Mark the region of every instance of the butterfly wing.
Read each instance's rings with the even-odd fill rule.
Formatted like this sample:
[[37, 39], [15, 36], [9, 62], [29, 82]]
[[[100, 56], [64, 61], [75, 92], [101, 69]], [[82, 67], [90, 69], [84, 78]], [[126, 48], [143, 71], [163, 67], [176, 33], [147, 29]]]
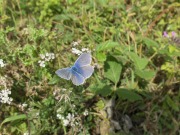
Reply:
[[57, 70], [55, 73], [60, 77], [67, 80], [70, 80], [72, 75], [71, 70], [71, 68], [67, 67], [69, 68], [65, 68]]
[[90, 77], [94, 71], [94, 67], [90, 65], [91, 61], [92, 61], [91, 54], [89, 53], [83, 53], [83, 55], [82, 53], [76, 61], [74, 65], [76, 68], [78, 73], [80, 74], [86, 79]]
[[86, 79], [90, 77], [94, 71], [94, 67], [90, 65], [86, 65], [88, 66], [78, 67], [77, 67], [79, 75], [80, 74]]
[[82, 53], [76, 61], [74, 65], [78, 67], [82, 67], [85, 66], [90, 65], [92, 58], [91, 59], [91, 54], [89, 53], [83, 53], [83, 55]]
[[72, 74], [71, 79], [74, 85], [78, 85], [76, 86], [83, 84], [85, 82], [85, 78], [80, 74], [74, 70], [72, 68]]

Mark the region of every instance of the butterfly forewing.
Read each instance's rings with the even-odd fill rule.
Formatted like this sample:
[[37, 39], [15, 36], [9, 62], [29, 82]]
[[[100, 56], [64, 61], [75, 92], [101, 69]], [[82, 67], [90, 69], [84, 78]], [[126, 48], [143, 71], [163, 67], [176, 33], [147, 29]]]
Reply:
[[64, 79], [69, 80], [70, 80], [72, 75], [71, 70], [71, 68], [62, 68], [64, 69], [60, 69], [55, 72], [58, 76]]
[[76, 61], [74, 65], [80, 67], [81, 67], [85, 66], [90, 65], [91, 61], [91, 54], [89, 53], [83, 53], [83, 55], [82, 53]]

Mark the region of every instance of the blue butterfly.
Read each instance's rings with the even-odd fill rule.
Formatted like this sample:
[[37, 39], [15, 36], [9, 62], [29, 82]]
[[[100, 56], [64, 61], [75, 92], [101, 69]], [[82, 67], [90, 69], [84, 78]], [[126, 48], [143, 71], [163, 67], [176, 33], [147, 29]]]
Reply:
[[57, 70], [55, 73], [60, 77], [67, 80], [72, 80], [73, 84], [78, 86], [79, 85], [83, 84], [84, 83], [86, 79], [90, 77], [94, 71], [94, 67], [90, 65], [91, 61], [92, 61], [91, 54], [89, 53], [84, 53], [80, 55], [78, 59], [77, 59], [72, 67], [64, 68]]

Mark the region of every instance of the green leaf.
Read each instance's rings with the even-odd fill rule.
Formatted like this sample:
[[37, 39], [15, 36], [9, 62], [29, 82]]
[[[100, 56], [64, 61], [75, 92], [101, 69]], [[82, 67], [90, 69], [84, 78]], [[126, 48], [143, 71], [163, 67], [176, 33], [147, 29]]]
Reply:
[[131, 90], [120, 88], [121, 89], [117, 89], [116, 92], [118, 94], [119, 98], [124, 99], [126, 99], [133, 102], [133, 101], [142, 100], [142, 97], [138, 94], [132, 90]]
[[148, 38], [143, 38], [144, 43], [148, 46], [146, 47], [150, 47], [148, 48], [153, 47], [158, 48], [159, 46], [160, 45], [156, 42]]
[[116, 42], [109, 40], [110, 41], [106, 41], [98, 45], [97, 45], [96, 49], [97, 53], [99, 51], [108, 50], [114, 47], [119, 46], [119, 44], [120, 43]]
[[166, 96], [166, 101], [170, 108], [171, 108], [175, 111], [179, 112], [179, 107], [176, 102], [175, 102], [168, 96]]
[[94, 91], [94, 93], [102, 95], [104, 97], [109, 96], [112, 92], [112, 88], [108, 85], [101, 83], [97, 85], [95, 85], [90, 88], [93, 93]]
[[122, 69], [122, 65], [119, 63], [115, 61], [109, 61], [105, 63], [105, 74], [104, 74], [106, 78], [107, 78], [116, 84], [117, 84], [120, 78], [121, 73]]
[[105, 103], [101, 100], [99, 100], [96, 104], [96, 106], [99, 107], [97, 108], [101, 110], [105, 107]]
[[156, 72], [154, 71], [142, 70], [136, 69], [135, 72], [135, 74], [142, 78], [146, 80], [150, 80], [151, 79], [155, 76]]
[[33, 57], [35, 51], [35, 47], [32, 45], [26, 44], [23, 49], [23, 52], [27, 54], [25, 55], [28, 55], [32, 57]]
[[1, 128], [3, 124], [9, 122], [17, 120], [27, 119], [27, 116], [24, 114], [19, 115], [11, 116], [5, 119], [1, 124], [0, 128]]
[[146, 58], [140, 58], [136, 53], [130, 52], [129, 52], [129, 56], [132, 61], [134, 62], [135, 68], [142, 70], [143, 69], [147, 66], [148, 62], [148, 59]]
[[104, 53], [98, 52], [96, 55], [96, 56], [98, 60], [98, 61], [102, 61], [102, 62], [106, 61], [106, 55]]
[[47, 83], [51, 85], [58, 83], [59, 81], [59, 77], [56, 75], [54, 75], [53, 78], [51, 78], [49, 82]]
[[97, 3], [101, 6], [107, 6], [108, 4], [108, 0], [98, 0]]

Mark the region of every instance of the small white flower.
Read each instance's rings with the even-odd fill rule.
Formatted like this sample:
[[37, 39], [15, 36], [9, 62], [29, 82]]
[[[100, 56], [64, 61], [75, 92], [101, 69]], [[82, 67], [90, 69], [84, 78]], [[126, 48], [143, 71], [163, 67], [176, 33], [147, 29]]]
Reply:
[[73, 108], [77, 107], [73, 104], [72, 107]]
[[28, 134], [30, 133], [26, 132], [22, 135], [30, 135]]
[[17, 105], [19, 106], [19, 108], [23, 109], [27, 107], [27, 104], [25, 103]]
[[60, 115], [62, 114], [58, 114], [56, 115], [58, 119], [64, 120], [64, 116]]
[[57, 109], [57, 113], [61, 112], [62, 110], [62, 108], [58, 108], [60, 109]]
[[59, 119], [61, 118], [59, 113], [58, 115], [57, 113], [56, 117]]
[[55, 54], [53, 53], [47, 53], [43, 54], [40, 54], [40, 56], [42, 60], [39, 60], [38, 62], [41, 67], [45, 67], [45, 62], [47, 62], [51, 60], [55, 59]]
[[69, 125], [69, 120], [65, 119], [63, 121], [63, 125], [65, 126]]
[[80, 49], [84, 52], [85, 51], [89, 51], [87, 50], [89, 49], [85, 48]]
[[38, 62], [41, 67], [45, 67], [45, 61], [43, 61], [39, 60]]
[[53, 53], [49, 53], [50, 60], [51, 59], [55, 59], [55, 54]]
[[66, 91], [68, 89], [62, 88], [62, 91]]
[[45, 56], [49, 57], [49, 53], [46, 53]]
[[36, 115], [37, 118], [39, 116], [39, 112], [37, 112]]
[[79, 43], [74, 41], [73, 40], [72, 45], [75, 46], [79, 45]]
[[81, 40], [77, 40], [79, 41], [74, 41], [72, 42], [72, 46], [78, 46], [81, 42]]
[[26, 105], [28, 104], [24, 103], [22, 105], [24, 108], [28, 106]]
[[75, 48], [72, 48], [72, 53], [79, 55], [82, 54], [82, 51], [79, 50]]
[[44, 54], [40, 54], [41, 59], [45, 59], [45, 55]]
[[41, 59], [45, 59], [43, 60], [48, 61], [55, 59], [55, 54], [53, 53], [47, 53], [44, 55], [45, 54], [40, 54]]
[[88, 114], [88, 110], [85, 110], [83, 113], [84, 116], [87, 116]]
[[71, 120], [71, 116], [72, 117], [70, 113], [67, 113], [69, 114], [65, 117], [69, 120]]
[[0, 67], [4, 67], [6, 65], [2, 59], [0, 59]]

